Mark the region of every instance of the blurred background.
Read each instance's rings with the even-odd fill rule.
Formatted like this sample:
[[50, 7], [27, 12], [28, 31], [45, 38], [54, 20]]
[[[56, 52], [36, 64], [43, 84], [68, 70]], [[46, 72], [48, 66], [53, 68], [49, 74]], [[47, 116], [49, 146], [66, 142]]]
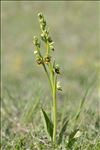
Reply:
[[[46, 19], [47, 23], [50, 28], [51, 35], [55, 43], [55, 47], [54, 56], [56, 58], [56, 62], [60, 65], [62, 74], [60, 78], [63, 90], [63, 92], [58, 94], [58, 100], [60, 104], [58, 107], [60, 107], [64, 101], [66, 102], [65, 106], [70, 106], [66, 111], [77, 109], [79, 101], [84, 94], [88, 86], [92, 80], [97, 80], [97, 73], [99, 61], [99, 53], [100, 55], [99, 46], [99, 40], [100, 42], [99, 33], [99, 3], [95, 1], [74, 1], [65, 1], [61, 2], [53, 1], [29, 1], [31, 2], [25, 1], [7, 1], [3, 2], [2, 0], [1, 7], [1, 41], [2, 63], [2, 93], [4, 101], [3, 100], [3, 104], [7, 112], [8, 106], [14, 110], [17, 108], [20, 110], [26, 105], [21, 102], [26, 101], [37, 96], [37, 94], [40, 94], [41, 99], [49, 103], [50, 96], [49, 88], [47, 82], [47, 80], [42, 68], [37, 66], [36, 62], [35, 62], [33, 50], [34, 50], [33, 41], [33, 35], [40, 35], [40, 29], [37, 16], [37, 12], [42, 12]], [[94, 112], [97, 111], [98, 103], [98, 99], [97, 82], [94, 86], [92, 93], [87, 100], [87, 109], [89, 108], [93, 109]], [[8, 95], [12, 96], [17, 101], [10, 102], [11, 98]], [[38, 93], [42, 90], [42, 94]]]

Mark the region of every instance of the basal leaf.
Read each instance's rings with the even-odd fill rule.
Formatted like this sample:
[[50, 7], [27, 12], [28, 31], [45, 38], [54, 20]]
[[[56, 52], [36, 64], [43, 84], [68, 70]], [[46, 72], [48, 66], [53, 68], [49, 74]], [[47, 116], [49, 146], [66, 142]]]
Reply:
[[47, 114], [43, 109], [42, 107], [41, 111], [42, 113], [42, 117], [46, 131], [52, 140], [53, 134], [53, 124], [49, 118]]
[[76, 140], [76, 138], [74, 137], [79, 130], [80, 129], [75, 128], [77, 129], [74, 129], [74, 132], [73, 130], [69, 136], [68, 145], [67, 144], [68, 148], [70, 148], [71, 149]]
[[59, 134], [58, 143], [59, 145], [62, 141], [62, 140], [64, 133], [65, 132], [69, 121], [67, 120], [66, 120], [61, 129], [61, 130]]

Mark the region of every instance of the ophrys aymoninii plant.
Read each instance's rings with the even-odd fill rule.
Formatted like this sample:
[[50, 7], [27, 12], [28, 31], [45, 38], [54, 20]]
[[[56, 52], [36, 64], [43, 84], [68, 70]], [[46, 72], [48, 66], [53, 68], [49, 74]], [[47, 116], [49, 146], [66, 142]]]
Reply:
[[53, 53], [55, 49], [54, 47], [54, 43], [49, 33], [49, 29], [47, 28], [47, 24], [42, 13], [39, 13], [38, 16], [40, 25], [41, 33], [41, 39], [44, 44], [46, 48], [45, 51], [45, 55], [42, 55], [41, 44], [39, 39], [35, 36], [34, 35], [34, 40], [33, 42], [35, 46], [35, 50], [34, 52], [36, 59], [37, 64], [43, 66], [45, 72], [48, 78], [48, 79], [51, 89], [53, 101], [53, 122], [51, 121], [47, 115], [47, 114], [43, 109], [42, 107], [42, 113], [45, 120], [45, 124], [48, 132], [54, 144], [56, 144], [56, 140], [57, 124], [57, 101], [56, 97], [57, 91], [58, 90], [62, 91], [62, 89], [58, 80], [58, 76], [60, 75], [60, 69], [58, 64], [56, 64], [55, 60], [52, 56], [52, 52]]
[[[40, 25], [41, 33], [41, 39], [38, 39], [38, 37], [34, 36], [34, 40], [33, 42], [35, 46], [35, 50], [34, 52], [37, 64], [43, 67], [46, 74], [49, 82], [52, 95], [52, 105], [51, 114], [53, 109], [53, 121], [49, 118], [47, 114], [44, 110], [45, 109], [41, 108], [42, 116], [46, 130], [54, 145], [59, 144], [62, 142], [63, 136], [66, 130], [67, 125], [71, 123], [69, 122], [73, 122], [73, 129], [69, 136], [69, 139], [67, 145], [69, 147], [71, 147], [75, 141], [75, 139], [73, 143], [73, 138], [76, 138], [75, 135], [80, 132], [77, 126], [77, 121], [80, 115], [82, 109], [89, 90], [91, 86], [91, 84], [90, 84], [85, 93], [84, 97], [81, 99], [78, 111], [76, 112], [75, 117], [70, 120], [70, 121], [66, 119], [65, 120], [61, 128], [61, 130], [58, 136], [57, 135], [57, 99], [56, 94], [57, 96], [57, 90], [62, 91], [62, 88], [58, 80], [58, 78], [60, 74], [60, 68], [58, 64], [56, 64], [55, 60], [53, 57], [52, 53], [53, 53], [55, 49], [54, 47], [54, 43], [50, 35], [49, 30], [47, 26], [46, 19], [45, 21], [44, 17], [42, 13], [39, 13], [38, 16]], [[41, 40], [45, 46], [45, 52], [43, 56], [43, 54], [41, 44]], [[78, 136], [80, 135], [79, 133]]]

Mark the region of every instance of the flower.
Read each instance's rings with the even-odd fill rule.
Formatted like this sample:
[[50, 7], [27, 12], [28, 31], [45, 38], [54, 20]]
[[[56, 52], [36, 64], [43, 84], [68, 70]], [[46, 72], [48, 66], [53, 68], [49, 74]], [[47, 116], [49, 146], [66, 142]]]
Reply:
[[41, 30], [44, 31], [46, 26], [46, 21], [45, 21], [42, 13], [39, 13], [38, 15], [40, 24]]
[[52, 43], [52, 40], [50, 36], [48, 38], [48, 42], [51, 43]]
[[54, 50], [54, 46], [50, 45], [50, 48], [53, 52]]
[[59, 74], [60, 74], [60, 69], [58, 65], [56, 65], [55, 68], [54, 68], [56, 73]]
[[36, 61], [39, 65], [43, 63], [43, 59], [42, 58], [38, 56], [36, 59]]
[[61, 91], [62, 91], [62, 88], [59, 81], [57, 83], [57, 89]]
[[51, 56], [47, 56], [44, 58], [44, 61], [47, 65], [51, 60]]
[[34, 54], [38, 54], [38, 51], [34, 51]]

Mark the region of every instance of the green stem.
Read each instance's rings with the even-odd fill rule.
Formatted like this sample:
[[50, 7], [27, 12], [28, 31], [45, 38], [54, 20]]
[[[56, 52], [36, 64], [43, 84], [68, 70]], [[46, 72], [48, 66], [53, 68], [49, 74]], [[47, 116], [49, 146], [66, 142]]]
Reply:
[[[50, 79], [52, 87], [52, 91], [53, 101], [53, 127], [54, 125], [53, 130], [53, 143], [56, 144], [56, 139], [57, 125], [57, 108], [56, 95], [56, 86], [57, 82], [56, 84], [57, 80], [57, 76], [54, 75], [53, 70], [52, 64], [50, 62], [49, 66], [51, 78]], [[47, 48], [47, 54], [49, 55], [50, 50], [48, 41], [46, 44]]]
[[53, 133], [53, 143], [56, 144], [56, 134], [57, 130], [56, 132], [57, 128], [57, 108], [56, 95], [56, 85], [57, 77], [54, 77], [54, 81], [53, 92], [53, 126], [54, 124]]
[[[49, 74], [45, 65], [43, 61], [43, 64], [42, 64], [45, 72], [47, 76], [51, 89], [52, 89], [52, 85], [50, 79]], [[43, 60], [43, 57], [41, 53], [39, 48], [37, 48], [37, 50], [39, 54], [39, 55]]]
[[47, 41], [46, 46], [46, 51], [47, 49], [46, 54], [47, 55], [49, 55], [49, 45]]
[[49, 63], [50, 74], [50, 78], [52, 86], [52, 91], [53, 89], [54, 77], [54, 75], [53, 68], [51, 63]]
[[46, 74], [50, 85], [52, 91], [52, 86], [50, 78], [48, 72], [44, 63], [42, 64]]

